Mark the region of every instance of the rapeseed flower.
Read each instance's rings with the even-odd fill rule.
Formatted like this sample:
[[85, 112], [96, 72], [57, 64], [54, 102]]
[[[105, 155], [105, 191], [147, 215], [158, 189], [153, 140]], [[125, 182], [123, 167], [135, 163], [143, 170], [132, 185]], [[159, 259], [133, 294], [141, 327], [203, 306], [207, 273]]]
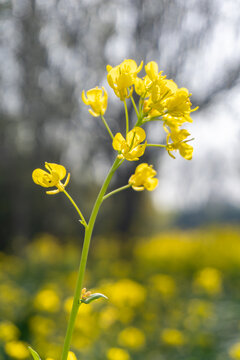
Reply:
[[44, 289], [40, 291], [39, 291], [36, 296], [34, 300], [34, 307], [39, 310], [42, 311], [53, 313], [58, 311], [60, 307], [60, 300], [58, 295], [54, 290], [48, 289]]
[[154, 190], [158, 184], [158, 179], [153, 177], [156, 175], [156, 171], [151, 167], [153, 166], [146, 164], [148, 163], [143, 163], [139, 165], [138, 165], [136, 169], [134, 174], [130, 177], [129, 182], [133, 189], [137, 191], [141, 191], [145, 189], [149, 190], [150, 191]]
[[238, 342], [234, 344], [230, 347], [229, 352], [230, 357], [235, 360], [239, 360], [240, 358], [240, 342]]
[[161, 335], [161, 338], [164, 343], [169, 346], [173, 346], [176, 347], [184, 345], [185, 341], [185, 338], [183, 333], [177, 329], [171, 328], [168, 328], [164, 329]]
[[133, 89], [132, 85], [133, 85], [137, 76], [137, 73], [141, 71], [143, 65], [143, 61], [138, 67], [134, 60], [128, 59], [122, 62], [121, 64], [114, 67], [107, 65], [107, 72], [108, 70], [107, 80], [110, 86], [114, 91], [117, 97], [118, 97], [123, 101], [128, 98], [132, 95]]
[[146, 138], [146, 134], [144, 130], [143, 129], [139, 127], [135, 127], [135, 128], [128, 132], [125, 140], [121, 133], [117, 133], [114, 138], [112, 143], [114, 150], [120, 151], [118, 157], [121, 159], [125, 159], [129, 161], [135, 161], [140, 159], [138, 158], [144, 154], [147, 143], [141, 144], [145, 139]]
[[[77, 360], [76, 355], [71, 351], [69, 351], [68, 354], [67, 360]], [[46, 360], [55, 360], [52, 358], [48, 358], [50, 357], [46, 358]]]
[[19, 329], [11, 322], [9, 321], [1, 321], [0, 324], [0, 341], [6, 342], [17, 339], [19, 337], [20, 333]]
[[[185, 140], [190, 134], [187, 130], [183, 129], [180, 130], [176, 129], [172, 129], [171, 134], [170, 132], [167, 136], [167, 142], [166, 149], [171, 157], [175, 159], [174, 155], [170, 152], [174, 151], [179, 150], [180, 155], [186, 159], [186, 160], [190, 160], [192, 159], [193, 147], [186, 142], [190, 140]], [[169, 140], [170, 136], [173, 142], [169, 144]]]
[[107, 359], [110, 360], [130, 360], [130, 357], [127, 351], [123, 349], [119, 348], [110, 348], [107, 353]]
[[68, 173], [65, 183], [62, 183], [61, 180], [65, 178], [66, 174], [66, 170], [64, 166], [53, 163], [49, 163], [45, 162], [45, 166], [48, 171], [48, 172], [39, 168], [34, 170], [32, 174], [32, 178], [35, 183], [43, 187], [52, 187], [56, 186], [58, 188], [55, 190], [48, 191], [45, 193], [50, 194], [56, 194], [60, 192], [65, 190], [65, 188], [69, 182], [70, 178], [70, 173]]
[[24, 342], [20, 341], [10, 341], [5, 344], [5, 351], [8, 356], [15, 359], [25, 359], [29, 357], [29, 352], [27, 346]]
[[[162, 71], [158, 73], [158, 66], [156, 62], [152, 61], [145, 66], [146, 76], [144, 76], [141, 80], [140, 78], [136, 78], [135, 83], [135, 89], [136, 93], [142, 97], [145, 97], [152, 96], [153, 91], [157, 91], [156, 90], [156, 86], [161, 86], [166, 83], [162, 81], [167, 77], [162, 75]], [[154, 89], [155, 86], [155, 90]]]
[[190, 113], [198, 109], [198, 107], [191, 109], [192, 103], [191, 103], [189, 98], [191, 94], [189, 94], [188, 90], [185, 88], [179, 88], [174, 94], [174, 95], [167, 99], [165, 104], [166, 106], [166, 113], [174, 117], [180, 118], [184, 118], [186, 120], [184, 121], [192, 122], [192, 120], [190, 116]]
[[104, 114], [107, 108], [108, 95], [107, 92], [104, 87], [100, 88], [96, 87], [87, 91], [86, 96], [84, 91], [82, 91], [82, 100], [85, 104], [90, 106], [92, 108], [88, 110], [92, 116], [96, 117], [100, 116]]
[[123, 346], [134, 350], [138, 350], [142, 348], [145, 344], [145, 336], [143, 332], [137, 328], [133, 327], [127, 327], [119, 333], [118, 338], [118, 340], [119, 344]]
[[222, 277], [220, 271], [217, 269], [209, 267], [207, 267], [199, 271], [194, 280], [194, 285], [198, 290], [202, 290], [211, 295], [215, 295], [221, 293], [222, 289]]

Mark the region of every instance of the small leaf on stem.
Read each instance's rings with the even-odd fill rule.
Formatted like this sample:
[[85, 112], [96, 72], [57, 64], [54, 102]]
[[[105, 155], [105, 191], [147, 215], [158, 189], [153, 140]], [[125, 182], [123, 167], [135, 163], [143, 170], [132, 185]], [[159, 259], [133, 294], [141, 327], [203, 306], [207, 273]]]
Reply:
[[28, 348], [34, 360], [41, 360], [41, 359], [37, 352], [34, 350], [29, 346], [28, 347]]
[[79, 301], [86, 304], [92, 303], [91, 302], [100, 298], [102, 298], [109, 299], [106, 296], [100, 293], [95, 293], [93, 294], [92, 294], [88, 297], [85, 299], [83, 298]]

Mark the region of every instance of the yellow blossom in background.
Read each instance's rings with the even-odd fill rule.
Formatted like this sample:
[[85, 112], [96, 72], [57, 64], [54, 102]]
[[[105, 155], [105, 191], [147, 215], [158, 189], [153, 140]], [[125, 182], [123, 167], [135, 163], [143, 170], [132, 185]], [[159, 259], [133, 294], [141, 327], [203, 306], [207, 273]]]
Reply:
[[71, 351], [69, 351], [67, 360], [77, 360], [76, 355]]
[[107, 360], [130, 360], [130, 358], [129, 354], [126, 350], [119, 348], [110, 348], [107, 353]]
[[90, 114], [94, 116], [95, 117], [97, 117], [104, 114], [107, 108], [108, 95], [107, 92], [104, 87], [100, 88], [96, 87], [87, 91], [86, 96], [84, 91], [82, 91], [82, 100], [85, 104], [90, 106], [93, 109], [89, 109]]
[[106, 293], [107, 297], [110, 299], [111, 303], [120, 307], [125, 307], [123, 306], [132, 307], [137, 306], [143, 303], [145, 299], [146, 295], [146, 291], [144, 287], [140, 284], [132, 280], [128, 279], [123, 279], [111, 284], [106, 284], [103, 288], [103, 292]]
[[238, 342], [234, 344], [230, 347], [229, 352], [230, 357], [235, 360], [240, 360], [240, 342]]
[[205, 319], [210, 318], [213, 314], [213, 305], [208, 301], [201, 300], [197, 299], [194, 299], [189, 302], [188, 310], [189, 314], [196, 316], [200, 318]]
[[34, 300], [34, 304], [35, 308], [41, 311], [45, 311], [48, 312], [53, 313], [58, 311], [60, 307], [60, 299], [58, 295], [54, 290], [48, 289], [43, 289], [45, 290], [41, 290], [36, 296]]
[[100, 316], [99, 323], [102, 328], [106, 329], [112, 326], [116, 321], [119, 317], [119, 315], [117, 309], [111, 306], [110, 306], [103, 308], [100, 314]]
[[110, 86], [114, 91], [115, 93], [122, 101], [131, 96], [133, 90], [132, 86], [134, 83], [137, 76], [137, 73], [141, 71], [143, 65], [143, 61], [138, 67], [134, 60], [128, 59], [129, 60], [124, 60], [121, 64], [114, 67], [107, 65], [107, 72], [108, 70], [107, 80]]
[[31, 329], [31, 333], [35, 334], [39, 336], [48, 336], [53, 333], [54, 333], [55, 328], [55, 324], [53, 320], [49, 318], [37, 315], [35, 315], [29, 319], [29, 328]]
[[166, 298], [169, 298], [175, 295], [176, 291], [176, 285], [175, 281], [171, 276], [163, 274], [155, 274], [150, 278], [150, 282], [151, 286], [154, 290], [155, 291], [159, 292], [161, 295], [162, 296]]
[[5, 346], [5, 351], [8, 356], [15, 359], [24, 359], [29, 358], [29, 351], [27, 346], [24, 342], [20, 341], [10, 341], [12, 342], [7, 342]]
[[19, 337], [20, 333], [19, 329], [12, 323], [8, 321], [1, 321], [0, 324], [0, 341], [6, 342], [17, 339]]
[[134, 161], [139, 160], [139, 156], [140, 157], [144, 154], [147, 143], [141, 144], [145, 139], [146, 138], [146, 134], [144, 130], [140, 127], [136, 127], [127, 133], [126, 139], [125, 140], [121, 133], [117, 133], [114, 138], [112, 143], [114, 150], [120, 151], [118, 152], [121, 153], [117, 156], [121, 159], [125, 159], [129, 161]]
[[164, 343], [169, 346], [174, 346], [176, 347], [184, 345], [185, 341], [185, 338], [182, 332], [176, 329], [172, 329], [168, 328], [162, 331], [161, 338]]
[[142, 163], [136, 167], [135, 172], [130, 178], [129, 180], [129, 184], [131, 185], [134, 190], [139, 191], [146, 189], [150, 191], [154, 190], [157, 187], [158, 183], [158, 179], [153, 177], [156, 175], [156, 171], [151, 167], [153, 166], [146, 164], [148, 163]]
[[128, 327], [121, 331], [118, 336], [118, 340], [119, 344], [123, 346], [134, 350], [138, 350], [142, 348], [145, 344], [145, 336], [143, 332], [137, 328], [133, 327]]
[[65, 178], [66, 174], [66, 170], [64, 166], [53, 163], [49, 163], [45, 162], [45, 166], [48, 171], [48, 172], [39, 168], [34, 170], [32, 174], [33, 181], [38, 185], [42, 186], [43, 187], [57, 187], [57, 190], [48, 191], [45, 193], [50, 194], [55, 194], [64, 190], [68, 183], [70, 179], [70, 173], [68, 173], [66, 180], [64, 184], [60, 181]]
[[[76, 355], [71, 351], [69, 351], [68, 354], [67, 360], [77, 360]], [[50, 357], [46, 358], [46, 360], [55, 360], [52, 358], [48, 358]]]
[[[171, 157], [175, 159], [174, 155], [170, 152], [178, 150], [181, 156], [185, 158], [186, 160], [190, 160], [192, 159], [193, 147], [186, 142], [189, 140], [185, 140], [190, 134], [187, 130], [183, 129], [180, 130], [176, 129], [172, 129], [171, 134], [170, 132], [167, 136], [167, 142], [166, 149]], [[172, 143], [169, 143], [169, 140], [170, 136], [173, 141]]]
[[214, 268], [207, 267], [209, 268], [205, 268], [198, 272], [194, 280], [194, 287], [198, 290], [202, 290], [211, 295], [215, 295], [221, 293], [222, 289], [222, 277], [220, 271]]
[[73, 300], [73, 296], [69, 297], [64, 301], [64, 308], [65, 312], [70, 313], [72, 308]]

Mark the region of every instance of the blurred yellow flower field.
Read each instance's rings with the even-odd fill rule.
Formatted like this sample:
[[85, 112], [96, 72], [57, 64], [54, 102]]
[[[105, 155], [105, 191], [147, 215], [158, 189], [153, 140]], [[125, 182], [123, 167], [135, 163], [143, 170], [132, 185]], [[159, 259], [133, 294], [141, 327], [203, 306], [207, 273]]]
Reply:
[[[240, 228], [217, 227], [188, 231], [176, 230], [146, 239], [129, 239], [129, 252], [124, 254], [120, 243], [113, 238], [95, 238], [85, 285], [88, 289], [105, 293], [109, 300], [102, 299], [90, 304], [81, 304], [72, 343], [72, 350], [79, 359], [140, 360], [182, 359], [186, 360], [239, 359], [240, 327]], [[28, 343], [38, 350], [42, 358], [59, 359], [64, 332], [72, 301], [72, 291], [76, 277], [76, 269], [79, 259], [79, 244], [72, 242], [61, 243], [58, 239], [46, 234], [37, 237], [23, 250], [20, 256], [0, 253], [0, 359], [29, 359]]]

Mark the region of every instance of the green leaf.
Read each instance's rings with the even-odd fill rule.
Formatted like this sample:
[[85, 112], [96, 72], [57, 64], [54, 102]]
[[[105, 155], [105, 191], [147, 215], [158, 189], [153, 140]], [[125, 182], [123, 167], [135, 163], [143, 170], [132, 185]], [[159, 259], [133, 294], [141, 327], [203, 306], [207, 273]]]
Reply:
[[37, 352], [34, 350], [29, 346], [28, 348], [34, 360], [41, 360], [41, 359]]
[[95, 300], [100, 299], [98, 298], [102, 298], [109, 299], [106, 296], [100, 293], [93, 293], [95, 294], [91, 294], [87, 299], [81, 299], [80, 301], [83, 303], [88, 304]]

